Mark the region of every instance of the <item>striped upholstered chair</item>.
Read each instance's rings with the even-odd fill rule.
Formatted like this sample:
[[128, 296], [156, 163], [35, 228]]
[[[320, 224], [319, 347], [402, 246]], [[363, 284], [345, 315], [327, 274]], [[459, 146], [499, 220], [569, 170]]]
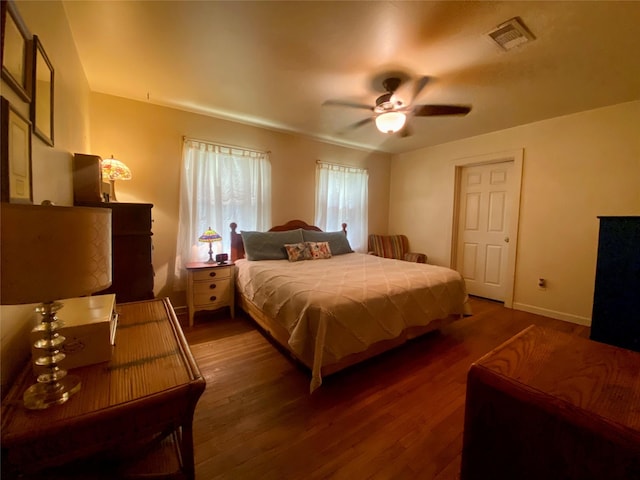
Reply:
[[370, 234], [368, 238], [368, 253], [385, 258], [397, 259], [419, 263], [426, 263], [427, 255], [420, 253], [409, 252], [408, 238], [404, 235], [382, 235]]

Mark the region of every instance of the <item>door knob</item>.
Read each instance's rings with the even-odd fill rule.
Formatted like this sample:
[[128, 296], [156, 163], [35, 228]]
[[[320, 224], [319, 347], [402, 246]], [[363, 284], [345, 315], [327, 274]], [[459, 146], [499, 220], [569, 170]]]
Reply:
[[509, 236], [505, 236], [504, 239], [505, 243], [509, 243], [510, 239]]

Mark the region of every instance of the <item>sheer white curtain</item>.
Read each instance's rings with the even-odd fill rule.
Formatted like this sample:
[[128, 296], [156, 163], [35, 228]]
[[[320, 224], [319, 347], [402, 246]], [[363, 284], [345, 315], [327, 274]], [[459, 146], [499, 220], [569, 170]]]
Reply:
[[321, 162], [317, 162], [316, 175], [315, 225], [326, 231], [340, 231], [342, 223], [347, 223], [348, 240], [352, 248], [357, 251], [366, 252], [367, 248], [368, 218], [368, 173], [366, 169], [355, 168]]
[[183, 162], [181, 176], [179, 222], [176, 252], [175, 277], [175, 286], [177, 290], [184, 289], [186, 284], [185, 264], [191, 261], [205, 261], [208, 257], [208, 244], [198, 242], [198, 238], [209, 226], [222, 236], [221, 246], [214, 244], [214, 249], [219, 248], [218, 253], [230, 251], [230, 222], [238, 223], [238, 230], [265, 230], [271, 227], [271, 168], [268, 153], [221, 145], [185, 138], [183, 145]]

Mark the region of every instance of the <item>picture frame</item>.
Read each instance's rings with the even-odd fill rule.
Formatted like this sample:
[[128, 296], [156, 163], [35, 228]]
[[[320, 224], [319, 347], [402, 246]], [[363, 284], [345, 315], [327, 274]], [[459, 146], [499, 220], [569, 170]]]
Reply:
[[12, 0], [5, 1], [1, 1], [0, 24], [2, 32], [1, 37], [0, 55], [2, 68], [1, 77], [18, 95], [24, 102], [30, 102], [31, 98], [31, 74], [30, 76], [32, 50], [31, 46], [32, 38], [15, 5]]
[[29, 204], [33, 203], [32, 176], [32, 165], [31, 161], [32, 147], [32, 129], [31, 122], [20, 114], [4, 97], [0, 97], [0, 172], [1, 176], [0, 193], [0, 201], [4, 202]]
[[33, 53], [32, 57], [33, 61], [32, 72], [32, 100], [30, 106], [30, 117], [32, 124], [34, 133], [49, 146], [54, 146], [54, 69], [40, 40], [37, 35], [33, 35]]

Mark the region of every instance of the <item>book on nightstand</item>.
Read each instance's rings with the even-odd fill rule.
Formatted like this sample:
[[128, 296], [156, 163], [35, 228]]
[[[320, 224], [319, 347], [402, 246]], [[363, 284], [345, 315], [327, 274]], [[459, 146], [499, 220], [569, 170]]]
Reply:
[[[60, 363], [60, 368], [71, 369], [111, 360], [112, 347], [115, 343], [115, 335], [118, 317], [115, 311], [115, 294], [106, 294], [60, 300], [64, 307], [57, 312], [57, 316], [63, 325], [57, 332], [66, 338], [61, 350], [67, 356]], [[30, 334], [32, 343], [42, 337], [43, 332], [35, 328]], [[43, 351], [32, 346], [32, 355], [34, 359], [41, 356]]]

